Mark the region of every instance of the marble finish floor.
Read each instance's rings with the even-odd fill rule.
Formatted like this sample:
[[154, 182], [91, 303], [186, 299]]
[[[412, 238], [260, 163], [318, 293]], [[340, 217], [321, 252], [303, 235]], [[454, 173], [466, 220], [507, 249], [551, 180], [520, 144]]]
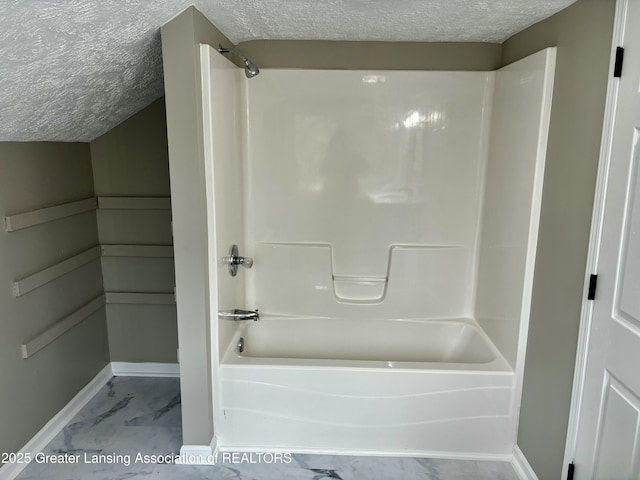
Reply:
[[[293, 455], [290, 463], [219, 463], [213, 466], [199, 466], [134, 462], [138, 453], [151, 455], [178, 454], [181, 444], [181, 423], [179, 379], [173, 378], [114, 377], [46, 447], [41, 455], [54, 455], [58, 458], [78, 458], [80, 463], [32, 463], [19, 475], [18, 480], [42, 479], [53, 480], [124, 480], [135, 479], [174, 480], [201, 480], [208, 479], [239, 480], [322, 480], [326, 479], [349, 480], [462, 480], [518, 480], [517, 475], [509, 463], [427, 459], [402, 457], [366, 457], [311, 455]], [[85, 463], [84, 458], [98, 460], [94, 463]], [[109, 457], [116, 463], [105, 463]], [[130, 458], [130, 464], [126, 465], [126, 458]]]

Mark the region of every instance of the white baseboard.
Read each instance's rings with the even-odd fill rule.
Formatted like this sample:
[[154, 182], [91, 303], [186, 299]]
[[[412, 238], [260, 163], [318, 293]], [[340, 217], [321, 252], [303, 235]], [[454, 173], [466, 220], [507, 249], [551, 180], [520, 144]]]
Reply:
[[512, 465], [517, 474], [521, 480], [539, 480], [533, 469], [527, 460], [520, 448], [516, 445], [514, 449], [512, 460]]
[[[168, 363], [142, 363], [112, 362], [107, 365], [54, 416], [18, 453], [29, 453], [33, 456], [36, 452], [41, 452], [53, 439], [71, 420], [98, 392], [113, 376], [138, 376], [161, 377], [179, 377], [179, 365]], [[5, 464], [0, 467], [0, 480], [14, 480], [26, 466], [26, 464]], [[212, 448], [208, 447], [209, 455], [213, 452]]]
[[212, 445], [184, 445], [181, 447], [180, 454], [185, 463], [192, 465], [214, 465], [216, 462], [218, 454], [217, 442], [215, 436], [211, 444]]
[[[18, 453], [29, 453], [33, 457], [37, 453], [42, 451], [53, 439], [71, 420], [98, 392], [113, 376], [111, 366], [109, 363], [81, 390], [37, 433], [31, 439]], [[0, 478], [4, 480], [12, 480], [19, 475], [22, 470], [28, 465], [25, 464], [4, 464], [0, 469]]]
[[365, 450], [343, 449], [314, 448], [294, 447], [287, 446], [283, 448], [260, 445], [220, 445], [216, 450], [221, 453], [234, 452], [243, 453], [262, 452], [319, 455], [343, 456], [378, 457], [410, 457], [447, 460], [480, 461], [512, 463], [513, 455], [475, 453], [405, 450], [401, 451], [395, 450]]
[[114, 376], [133, 376], [156, 377], [179, 377], [179, 363], [143, 363], [121, 362], [111, 362], [112, 371]]

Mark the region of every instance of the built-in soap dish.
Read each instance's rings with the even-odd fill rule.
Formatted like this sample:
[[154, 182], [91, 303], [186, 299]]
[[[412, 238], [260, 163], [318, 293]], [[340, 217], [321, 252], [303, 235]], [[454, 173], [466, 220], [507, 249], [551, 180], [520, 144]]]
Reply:
[[384, 297], [386, 289], [387, 277], [369, 276], [360, 276], [334, 275], [333, 278], [334, 291], [337, 298], [341, 301], [347, 303], [375, 303], [381, 301]]

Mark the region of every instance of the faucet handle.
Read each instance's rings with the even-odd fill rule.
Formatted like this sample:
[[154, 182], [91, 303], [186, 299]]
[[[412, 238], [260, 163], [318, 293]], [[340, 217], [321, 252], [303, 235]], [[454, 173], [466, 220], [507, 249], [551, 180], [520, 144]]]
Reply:
[[253, 259], [249, 257], [244, 257], [240, 256], [242, 257], [238, 257], [239, 265], [241, 265], [246, 268], [251, 268], [253, 265]]
[[249, 257], [243, 257], [239, 255], [239, 251], [237, 245], [233, 244], [230, 249], [229, 255], [222, 258], [222, 262], [228, 266], [228, 269], [231, 276], [236, 276], [238, 269], [238, 265], [242, 265], [246, 268], [251, 268], [253, 265], [253, 260]]

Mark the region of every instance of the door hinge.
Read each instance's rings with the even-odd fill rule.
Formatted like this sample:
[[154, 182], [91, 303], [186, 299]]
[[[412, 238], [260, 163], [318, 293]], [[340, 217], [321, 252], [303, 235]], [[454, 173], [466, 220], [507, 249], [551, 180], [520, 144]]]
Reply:
[[589, 280], [588, 295], [587, 299], [590, 300], [594, 300], [597, 286], [597, 281], [598, 275], [596, 274], [591, 274]]
[[569, 464], [568, 469], [567, 476], [567, 480], [573, 480], [574, 476], [575, 466], [573, 462]]
[[613, 76], [617, 78], [621, 77], [622, 70], [624, 57], [624, 48], [622, 47], [618, 47], [617, 46], [616, 51]]

